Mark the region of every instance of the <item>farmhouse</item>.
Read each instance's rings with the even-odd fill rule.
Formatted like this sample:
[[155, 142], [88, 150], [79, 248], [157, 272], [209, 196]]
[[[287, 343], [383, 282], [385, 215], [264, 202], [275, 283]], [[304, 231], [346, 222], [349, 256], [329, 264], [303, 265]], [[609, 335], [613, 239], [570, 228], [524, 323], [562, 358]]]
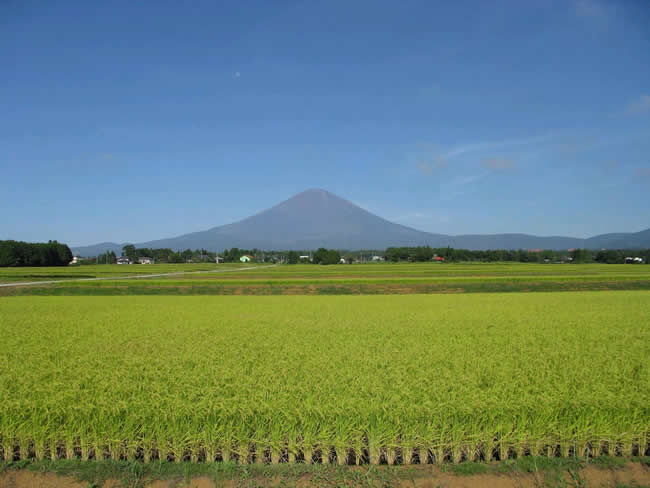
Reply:
[[139, 257], [138, 260], [139, 264], [152, 264], [154, 263], [154, 259], [149, 257]]
[[121, 265], [126, 264], [131, 264], [130, 260], [126, 257], [125, 256], [121, 256], [117, 258], [116, 263], [117, 264]]
[[73, 257], [69, 264], [71, 265], [78, 264], [83, 258], [80, 256], [73, 256]]
[[240, 257], [240, 262], [244, 263], [252, 261], [255, 258], [252, 256], [248, 255], [244, 255]]

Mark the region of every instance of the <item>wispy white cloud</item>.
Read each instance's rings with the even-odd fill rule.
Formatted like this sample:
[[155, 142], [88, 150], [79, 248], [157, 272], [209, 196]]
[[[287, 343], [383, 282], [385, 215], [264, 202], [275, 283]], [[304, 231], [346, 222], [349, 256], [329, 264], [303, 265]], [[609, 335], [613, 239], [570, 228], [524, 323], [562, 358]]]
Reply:
[[553, 137], [550, 135], [545, 135], [522, 139], [498, 141], [475, 143], [468, 144], [456, 147], [447, 152], [444, 157], [448, 159], [465, 154], [475, 152], [505, 148], [507, 147], [522, 146], [544, 142], [549, 140]]
[[639, 98], [628, 104], [626, 112], [628, 114], [635, 114], [650, 111], [650, 95], [646, 94], [642, 94]]
[[498, 171], [511, 170], [516, 168], [516, 163], [512, 159], [504, 158], [486, 158], [481, 161], [482, 166], [489, 169], [494, 171]]

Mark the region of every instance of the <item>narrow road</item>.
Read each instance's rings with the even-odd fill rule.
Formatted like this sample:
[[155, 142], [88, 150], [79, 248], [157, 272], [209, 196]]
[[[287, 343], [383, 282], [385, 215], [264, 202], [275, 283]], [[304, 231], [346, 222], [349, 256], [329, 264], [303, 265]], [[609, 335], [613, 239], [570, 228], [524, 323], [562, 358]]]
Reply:
[[279, 265], [274, 263], [273, 265], [259, 266], [253, 266], [241, 268], [232, 268], [216, 270], [188, 271], [184, 271], [165, 273], [138, 275], [85, 278], [75, 278], [54, 280], [27, 282], [7, 283], [4, 284], [0, 283], [0, 287], [9, 287], [34, 285], [53, 284], [69, 282], [94, 281], [121, 280], [134, 279], [153, 278], [175, 276], [197, 274], [203, 274], [218, 273], [233, 272], [274, 267]]

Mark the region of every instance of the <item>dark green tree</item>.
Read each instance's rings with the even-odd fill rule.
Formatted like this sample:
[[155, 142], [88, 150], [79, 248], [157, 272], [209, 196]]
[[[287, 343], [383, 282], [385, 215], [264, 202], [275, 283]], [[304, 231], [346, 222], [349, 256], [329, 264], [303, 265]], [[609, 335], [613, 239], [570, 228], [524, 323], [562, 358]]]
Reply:
[[334, 264], [338, 264], [341, 258], [339, 252], [335, 250], [329, 250], [325, 248], [320, 248], [314, 253], [313, 260], [313, 264], [321, 264], [325, 265]]
[[131, 262], [136, 262], [138, 257], [137, 253], [136, 248], [133, 244], [128, 244], [122, 247], [122, 255], [127, 257]]
[[591, 253], [586, 249], [574, 249], [570, 254], [572, 259], [572, 263], [586, 263], [591, 261]]

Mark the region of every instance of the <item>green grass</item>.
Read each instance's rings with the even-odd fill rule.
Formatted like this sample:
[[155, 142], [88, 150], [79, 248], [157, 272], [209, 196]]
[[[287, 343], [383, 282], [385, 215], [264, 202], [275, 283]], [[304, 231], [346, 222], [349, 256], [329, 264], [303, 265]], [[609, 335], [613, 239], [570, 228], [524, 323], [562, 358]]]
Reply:
[[0, 297], [0, 444], [7, 459], [15, 448], [41, 459], [59, 455], [84, 458], [105, 453], [115, 460], [172, 456], [177, 460], [239, 456], [244, 461], [251, 447], [270, 451], [274, 463], [287, 451], [291, 460], [324, 449], [369, 451], [371, 462], [396, 461], [401, 450], [406, 463], [415, 449], [431, 451], [439, 461], [448, 456], [455, 461], [497, 451], [502, 459], [528, 449], [536, 454], [559, 444], [561, 455], [581, 454], [589, 442], [597, 452], [604, 441], [630, 455], [635, 443], [645, 445], [650, 429], [650, 325], [650, 291], [629, 292], [380, 296], [190, 297]]
[[[429, 263], [391, 263], [329, 266], [307, 265], [258, 266], [254, 269], [241, 269], [251, 267], [237, 264], [210, 264], [187, 265], [87, 266], [60, 268], [0, 268], [0, 282], [43, 281], [51, 277], [62, 280], [84, 277], [98, 277], [106, 281], [68, 281], [63, 283], [0, 288], [0, 295], [187, 295], [204, 294], [211, 295], [250, 294], [254, 295], [295, 294], [363, 294], [456, 293], [533, 291], [643, 290], [650, 290], [650, 266], [638, 265], [570, 265], [566, 264], [474, 263], [443, 264]], [[170, 276], [130, 279], [135, 274], [176, 273]]]

